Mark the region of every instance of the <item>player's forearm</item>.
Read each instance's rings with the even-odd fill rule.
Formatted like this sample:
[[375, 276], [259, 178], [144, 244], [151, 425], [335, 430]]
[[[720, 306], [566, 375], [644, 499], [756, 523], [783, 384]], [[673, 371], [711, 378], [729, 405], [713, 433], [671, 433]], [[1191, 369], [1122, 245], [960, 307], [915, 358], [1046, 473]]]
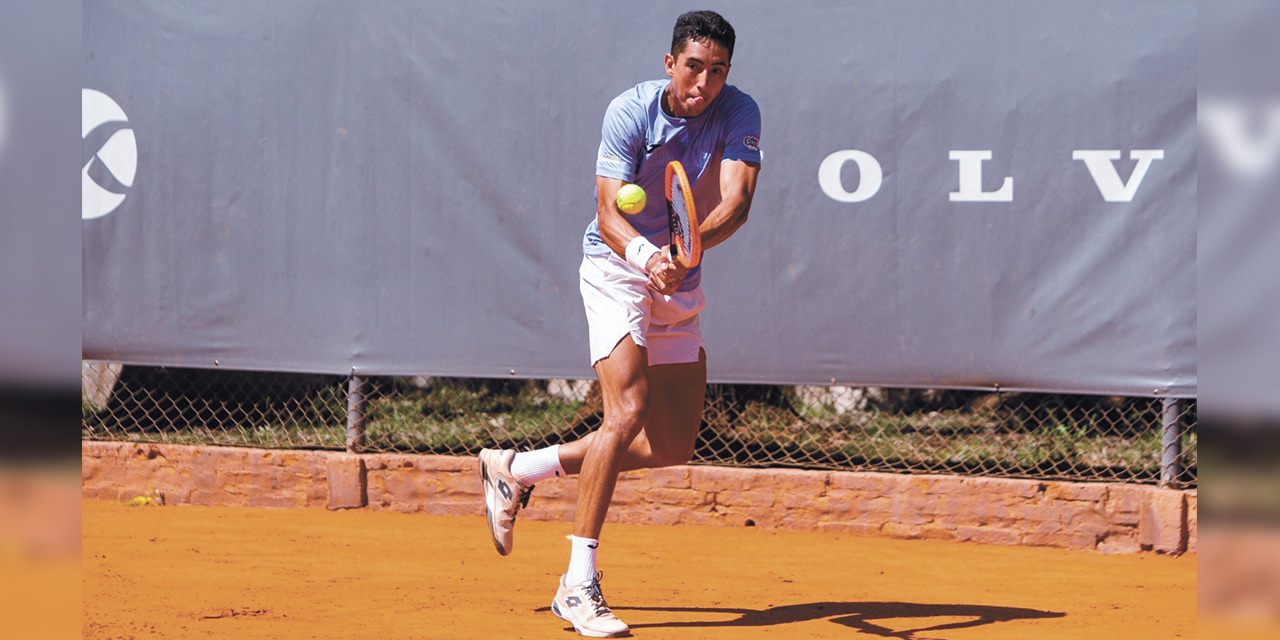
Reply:
[[721, 166], [720, 186], [721, 190], [721, 202], [704, 220], [700, 226], [701, 236], [701, 246], [704, 251], [725, 241], [746, 222], [753, 198], [760, 166], [758, 163], [738, 161], [725, 161]]
[[701, 244], [703, 251], [722, 243], [734, 234], [747, 220], [751, 202], [749, 197], [742, 195], [735, 195], [722, 201], [700, 225], [701, 239]]
[[616, 212], [598, 211], [598, 226], [601, 238], [619, 257], [626, 258], [626, 249], [629, 243], [640, 234]]
[[627, 245], [639, 235], [618, 210], [616, 203], [616, 195], [623, 182], [615, 179], [605, 178], [597, 176], [597, 222], [598, 230], [602, 240], [619, 256], [625, 258]]

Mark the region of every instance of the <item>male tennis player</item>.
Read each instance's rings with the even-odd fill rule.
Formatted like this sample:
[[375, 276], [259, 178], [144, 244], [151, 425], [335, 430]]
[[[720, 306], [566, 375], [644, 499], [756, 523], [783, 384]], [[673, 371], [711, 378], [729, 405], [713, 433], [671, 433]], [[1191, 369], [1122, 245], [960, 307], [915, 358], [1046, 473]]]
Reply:
[[[585, 637], [611, 637], [627, 633], [629, 627], [612, 614], [602, 595], [596, 561], [600, 535], [619, 471], [684, 464], [690, 460], [702, 415], [706, 381], [706, 362], [698, 316], [706, 301], [700, 288], [700, 266], [689, 270], [670, 258], [668, 224], [663, 187], [665, 167], [670, 160], [681, 160], [692, 185], [704, 250], [724, 242], [746, 221], [760, 166], [760, 114], [754, 99], [726, 82], [735, 41], [734, 29], [719, 15], [708, 10], [681, 14], [675, 25], [670, 52], [663, 58], [668, 79], [641, 83], [613, 100], [606, 111], [596, 166], [596, 216], [586, 229], [579, 280], [588, 319], [591, 358], [601, 386], [605, 417], [599, 429], [581, 440], [530, 452], [483, 450], [480, 461], [489, 525], [496, 548], [504, 556], [512, 550], [514, 517], [527, 502], [536, 481], [577, 472], [580, 477], [569, 568], [562, 578], [551, 609]], [[626, 217], [616, 208], [616, 194], [623, 183], [638, 183], [650, 196], [643, 211]]]

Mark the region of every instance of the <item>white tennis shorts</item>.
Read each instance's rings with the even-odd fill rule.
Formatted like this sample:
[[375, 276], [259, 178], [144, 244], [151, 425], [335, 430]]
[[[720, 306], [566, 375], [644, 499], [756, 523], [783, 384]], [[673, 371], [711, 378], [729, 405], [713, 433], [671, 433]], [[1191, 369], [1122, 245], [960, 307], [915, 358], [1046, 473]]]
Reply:
[[620, 341], [629, 334], [638, 346], [647, 347], [649, 364], [654, 365], [697, 362], [703, 345], [698, 315], [706, 304], [701, 288], [666, 296], [653, 291], [646, 287], [647, 277], [611, 251], [608, 255], [585, 255], [580, 268], [580, 287], [588, 320], [591, 358], [592, 365], [609, 355]]

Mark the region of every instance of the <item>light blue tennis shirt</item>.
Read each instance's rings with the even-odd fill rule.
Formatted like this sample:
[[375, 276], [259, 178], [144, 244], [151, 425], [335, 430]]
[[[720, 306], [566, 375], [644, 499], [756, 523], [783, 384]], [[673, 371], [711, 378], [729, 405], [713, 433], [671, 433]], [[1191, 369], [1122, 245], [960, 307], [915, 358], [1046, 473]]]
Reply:
[[[752, 97], [728, 84], [702, 114], [691, 119], [667, 116], [662, 109], [662, 95], [671, 80], [664, 79], [641, 83], [614, 99], [606, 110], [596, 167], [597, 175], [640, 185], [647, 193], [647, 204], [641, 212], [627, 216], [627, 221], [639, 232], [660, 248], [670, 243], [664, 186], [666, 164], [673, 159], [681, 161], [693, 189], [696, 212], [700, 223], [721, 202], [719, 173], [721, 161], [761, 162], [759, 143], [761, 120], [758, 107]], [[584, 235], [583, 250], [586, 255], [604, 255], [612, 251], [600, 238], [597, 219], [593, 217]], [[679, 290], [694, 290], [700, 283], [700, 265], [687, 275]]]

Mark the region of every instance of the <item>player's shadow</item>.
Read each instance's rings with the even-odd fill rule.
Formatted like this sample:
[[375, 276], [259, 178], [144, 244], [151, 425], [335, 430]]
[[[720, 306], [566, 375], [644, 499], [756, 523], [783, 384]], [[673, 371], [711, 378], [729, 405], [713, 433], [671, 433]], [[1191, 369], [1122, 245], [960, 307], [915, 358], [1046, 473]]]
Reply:
[[[731, 608], [673, 607], [612, 607], [616, 611], [650, 611], [689, 614], [737, 614], [738, 618], [715, 621], [688, 621], [634, 624], [631, 629], [644, 628], [764, 627], [824, 619], [870, 635], [903, 640], [929, 640], [922, 633], [974, 627], [1017, 620], [1056, 618], [1065, 617], [1065, 613], [1022, 608], [979, 605], [924, 604], [897, 602], [816, 602], [803, 604], [775, 606], [760, 610]], [[922, 627], [905, 630], [894, 630], [871, 621], [918, 619]], [[930, 618], [968, 618], [964, 620], [930, 625]]]

